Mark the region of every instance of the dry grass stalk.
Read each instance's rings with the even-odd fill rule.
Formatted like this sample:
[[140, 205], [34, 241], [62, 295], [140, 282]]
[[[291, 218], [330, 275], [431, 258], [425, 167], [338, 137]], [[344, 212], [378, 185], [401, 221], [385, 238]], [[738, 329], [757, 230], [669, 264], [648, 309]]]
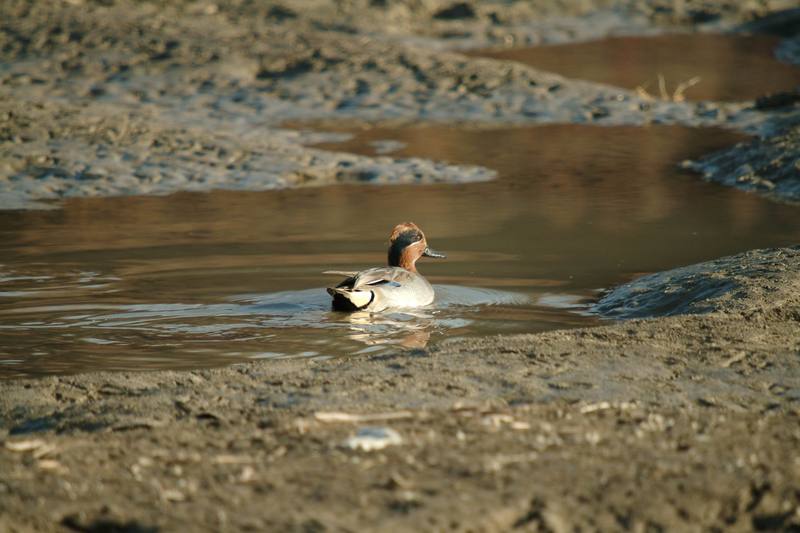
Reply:
[[647, 90], [649, 82], [640, 85], [635, 88], [636, 94], [641, 98], [648, 101], [652, 101], [659, 99], [663, 101], [682, 102], [686, 100], [685, 92], [690, 88], [698, 84], [702, 79], [698, 76], [693, 77], [688, 80], [678, 83], [674, 90], [670, 93], [664, 76], [658, 73], [658, 85], [659, 93], [658, 97], [654, 96]]

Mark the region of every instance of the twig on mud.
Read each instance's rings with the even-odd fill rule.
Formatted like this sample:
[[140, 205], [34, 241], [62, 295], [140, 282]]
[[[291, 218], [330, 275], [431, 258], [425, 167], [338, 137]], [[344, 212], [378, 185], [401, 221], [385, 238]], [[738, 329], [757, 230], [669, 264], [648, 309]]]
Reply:
[[47, 446], [47, 444], [44, 440], [38, 439], [32, 439], [28, 440], [18, 440], [5, 442], [5, 448], [13, 452], [27, 452], [34, 451], [40, 448]]
[[392, 412], [368, 414], [353, 414], [341, 412], [316, 412], [313, 417], [320, 422], [357, 422], [355, 423], [389, 420], [404, 419], [414, 417], [414, 413], [407, 411]]
[[581, 414], [587, 414], [610, 409], [629, 410], [634, 408], [638, 405], [634, 402], [614, 402], [603, 401], [595, 403], [590, 403], [583, 406], [579, 409]]
[[254, 458], [247, 456], [242, 455], [224, 454], [213, 457], [212, 462], [215, 464], [228, 465], [232, 465], [247, 464], [255, 462]]

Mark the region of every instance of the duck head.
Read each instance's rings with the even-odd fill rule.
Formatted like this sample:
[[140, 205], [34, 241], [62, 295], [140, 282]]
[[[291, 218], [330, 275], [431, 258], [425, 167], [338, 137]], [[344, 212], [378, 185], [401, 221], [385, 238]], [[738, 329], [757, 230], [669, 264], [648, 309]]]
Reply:
[[409, 222], [399, 224], [394, 228], [390, 237], [390, 246], [388, 252], [388, 262], [389, 266], [397, 266], [403, 268], [412, 272], [416, 272], [415, 264], [418, 259], [423, 256], [435, 258], [446, 258], [445, 254], [436, 251], [428, 247], [425, 236], [421, 229], [416, 224]]

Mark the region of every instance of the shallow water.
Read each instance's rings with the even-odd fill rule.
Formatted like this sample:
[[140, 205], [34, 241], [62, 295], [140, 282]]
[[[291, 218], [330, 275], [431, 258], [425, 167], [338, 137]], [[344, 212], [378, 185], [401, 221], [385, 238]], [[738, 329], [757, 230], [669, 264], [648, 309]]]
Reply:
[[517, 61], [544, 70], [570, 77], [600, 82], [628, 89], [644, 88], [651, 96], [659, 97], [661, 93], [659, 75], [663, 76], [665, 93], [671, 97], [680, 84], [697, 77], [697, 83], [686, 89], [683, 95], [690, 100], [736, 101], [751, 100], [768, 93], [792, 90], [800, 84], [800, 68], [777, 61], [774, 52], [780, 41], [777, 37], [764, 35], [679, 34], [648, 37], [616, 37], [583, 43], [500, 50], [481, 50], [470, 52], [470, 55]]
[[[412, 155], [492, 167], [500, 173], [497, 181], [456, 185], [404, 186], [347, 185], [266, 192], [183, 193], [170, 196], [68, 200], [60, 211], [0, 212], [0, 376], [66, 374], [78, 371], [206, 367], [259, 358], [346, 356], [402, 348], [411, 350], [448, 337], [536, 331], [597, 323], [580, 312], [597, 290], [651, 272], [758, 247], [797, 243], [800, 225], [796, 209], [698, 179], [677, 169], [677, 162], [735, 142], [739, 137], [721, 130], [692, 130], [678, 127], [604, 128], [573, 126], [473, 129], [432, 126], [400, 129], [354, 129], [354, 139], [324, 148], [365, 153], [395, 148], [394, 157]], [[387, 238], [394, 223], [413, 219], [426, 231], [431, 246], [450, 254], [447, 260], [423, 260], [420, 269], [436, 286], [439, 299], [432, 309], [376, 316], [330, 313], [324, 286], [339, 280], [319, 273], [326, 269], [351, 270], [384, 263]]]

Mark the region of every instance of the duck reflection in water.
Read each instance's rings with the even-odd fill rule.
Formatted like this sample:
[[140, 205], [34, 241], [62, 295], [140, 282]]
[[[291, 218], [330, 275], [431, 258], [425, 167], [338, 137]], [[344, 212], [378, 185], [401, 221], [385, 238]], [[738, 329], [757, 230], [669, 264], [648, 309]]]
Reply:
[[364, 311], [357, 311], [339, 317], [343, 322], [348, 322], [351, 332], [347, 336], [351, 339], [369, 346], [392, 346], [410, 349], [424, 349], [431, 338], [431, 331], [435, 324], [433, 316], [421, 313], [397, 313], [378, 315]]

